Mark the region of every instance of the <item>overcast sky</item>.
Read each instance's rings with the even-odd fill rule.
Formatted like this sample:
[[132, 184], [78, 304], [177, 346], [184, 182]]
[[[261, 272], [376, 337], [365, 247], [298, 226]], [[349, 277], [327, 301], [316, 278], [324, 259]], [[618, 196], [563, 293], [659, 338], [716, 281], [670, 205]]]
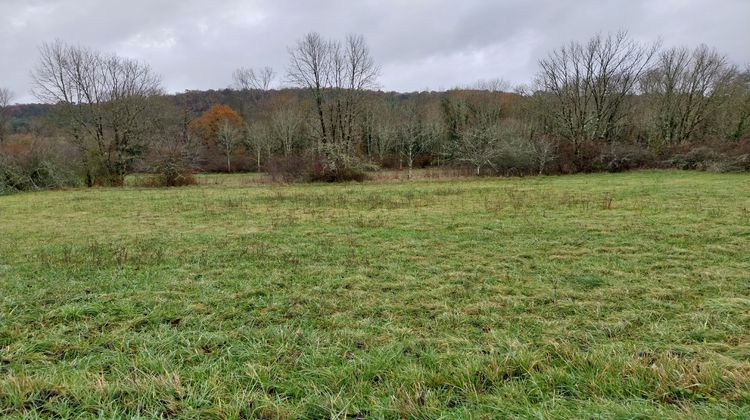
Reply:
[[633, 37], [647, 41], [661, 37], [666, 45], [695, 45], [703, 43], [716, 47], [741, 66], [750, 63], [750, 0], [297, 0], [0, 0], [0, 86], [11, 88], [19, 102], [32, 101], [29, 74], [37, 59], [37, 45], [57, 38], [138, 59], [150, 64], [163, 78], [165, 88], [172, 93], [190, 89], [224, 88], [231, 84], [231, 71], [240, 66], [270, 66], [283, 76], [287, 63], [287, 48], [308, 31], [317, 31], [328, 37], [342, 38], [348, 33], [364, 34], [382, 71], [380, 83], [384, 90], [408, 91], [429, 89], [441, 90], [483, 79], [502, 78], [516, 84], [532, 80], [539, 59], [552, 49], [569, 40], [584, 40], [595, 33], [627, 29]]

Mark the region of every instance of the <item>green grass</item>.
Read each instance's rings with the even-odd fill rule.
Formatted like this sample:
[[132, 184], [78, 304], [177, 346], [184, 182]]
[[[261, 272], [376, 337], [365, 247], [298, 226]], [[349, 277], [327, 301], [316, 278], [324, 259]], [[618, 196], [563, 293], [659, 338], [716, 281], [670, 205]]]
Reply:
[[635, 417], [750, 417], [750, 179], [749, 175], [651, 171], [644, 172], [516, 179], [399, 182], [335, 185], [249, 186], [225, 181], [177, 189], [96, 189], [33, 193], [0, 197], [0, 414], [13, 416], [352, 418]]

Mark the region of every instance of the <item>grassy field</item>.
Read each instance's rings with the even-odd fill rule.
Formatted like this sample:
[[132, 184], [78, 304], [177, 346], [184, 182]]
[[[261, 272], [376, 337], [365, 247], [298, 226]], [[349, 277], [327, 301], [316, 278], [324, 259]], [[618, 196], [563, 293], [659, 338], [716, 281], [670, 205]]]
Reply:
[[539, 178], [373, 182], [341, 185], [247, 185], [221, 180], [179, 189], [97, 189], [34, 193], [0, 197], [0, 415], [21, 416], [346, 418], [641, 417], [750, 417], [750, 175], [655, 171]]

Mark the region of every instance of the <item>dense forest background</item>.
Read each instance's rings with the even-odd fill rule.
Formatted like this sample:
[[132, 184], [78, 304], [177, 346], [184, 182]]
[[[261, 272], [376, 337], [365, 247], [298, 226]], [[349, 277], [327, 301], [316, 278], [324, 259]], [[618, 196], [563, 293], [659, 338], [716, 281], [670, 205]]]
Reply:
[[127, 174], [143, 172], [151, 185], [181, 185], [193, 183], [195, 172], [263, 171], [276, 181], [332, 181], [361, 180], [379, 169], [400, 169], [409, 180], [414, 168], [443, 167], [465, 171], [466, 175], [526, 175], [625, 170], [658, 167], [720, 171], [750, 171], [750, 71], [732, 64], [728, 58], [708, 46], [663, 49], [659, 43], [642, 44], [621, 33], [594, 36], [586, 43], [567, 43], [542, 60], [532, 86], [510, 86], [500, 79], [480, 82], [447, 91], [399, 93], [378, 91], [379, 70], [362, 36], [348, 36], [342, 41], [322, 39], [318, 34], [310, 33], [289, 49], [290, 65], [282, 75], [269, 68], [237, 69], [231, 89], [164, 94], [159, 77], [146, 64], [59, 41], [41, 46], [39, 66], [32, 71], [38, 104], [11, 105], [11, 93], [3, 90], [0, 117], [0, 192], [82, 185], [122, 185]]

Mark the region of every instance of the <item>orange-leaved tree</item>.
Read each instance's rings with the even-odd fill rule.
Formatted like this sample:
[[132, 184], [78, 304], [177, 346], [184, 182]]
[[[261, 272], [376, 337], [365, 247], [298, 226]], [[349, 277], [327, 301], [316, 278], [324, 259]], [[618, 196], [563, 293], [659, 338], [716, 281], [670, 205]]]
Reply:
[[231, 156], [241, 141], [242, 134], [244, 130], [244, 123], [242, 119], [231, 107], [221, 104], [215, 104], [207, 111], [190, 123], [190, 128], [192, 133], [201, 139], [210, 147], [215, 146], [219, 148], [226, 157], [227, 167], [227, 171], [231, 171]]

